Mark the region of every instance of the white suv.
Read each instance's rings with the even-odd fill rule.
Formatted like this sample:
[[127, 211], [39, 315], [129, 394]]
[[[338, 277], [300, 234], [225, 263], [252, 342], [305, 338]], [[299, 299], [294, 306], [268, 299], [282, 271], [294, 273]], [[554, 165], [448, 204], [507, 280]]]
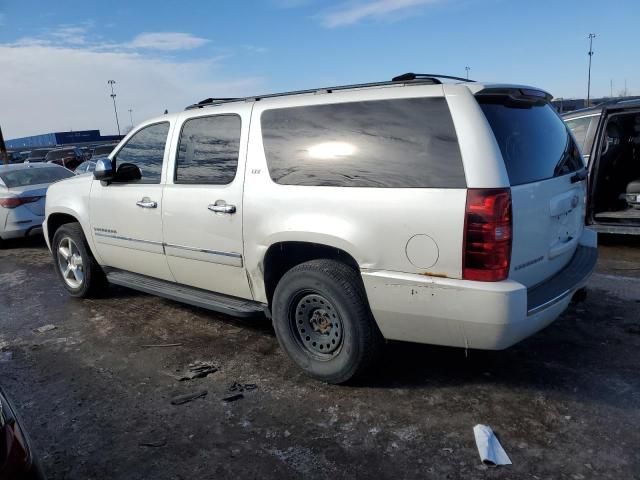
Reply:
[[387, 82], [237, 99], [208, 99], [181, 112], [149, 120], [130, 132], [106, 160], [99, 161], [93, 177], [81, 176], [52, 185], [47, 194], [45, 231], [59, 277], [70, 294], [81, 298], [99, 290], [106, 281], [237, 316], [267, 313], [272, 319], [279, 342], [296, 364], [311, 376], [333, 383], [345, 382], [360, 373], [377, 358], [385, 339], [484, 349], [504, 349], [548, 325], [564, 311], [576, 291], [584, 286], [597, 260], [596, 234], [584, 228], [586, 170], [573, 137], [549, 103], [550, 94], [530, 87], [469, 82], [443, 83], [440, 76], [407, 74]]

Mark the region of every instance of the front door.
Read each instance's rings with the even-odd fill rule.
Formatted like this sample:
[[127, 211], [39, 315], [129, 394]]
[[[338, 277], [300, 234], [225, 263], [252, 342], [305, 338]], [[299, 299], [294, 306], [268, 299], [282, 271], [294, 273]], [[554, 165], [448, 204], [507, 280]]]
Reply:
[[242, 298], [252, 298], [248, 280], [243, 264], [242, 209], [244, 169], [250, 112], [250, 105], [244, 105], [228, 113], [216, 106], [215, 115], [204, 113], [200, 116], [188, 118], [180, 126], [180, 137], [171, 154], [163, 200], [163, 222], [165, 250], [169, 266], [177, 282], [188, 285]]
[[90, 197], [90, 218], [97, 252], [105, 265], [166, 280], [173, 280], [163, 251], [162, 222], [161, 216], [163, 199], [162, 173], [166, 148], [170, 130], [170, 122], [166, 121], [145, 126], [131, 136], [125, 145], [116, 152], [113, 160], [115, 168], [119, 171], [135, 169], [132, 164], [140, 169], [140, 178], [123, 181], [115, 181], [109, 184], [94, 180], [92, 185]]

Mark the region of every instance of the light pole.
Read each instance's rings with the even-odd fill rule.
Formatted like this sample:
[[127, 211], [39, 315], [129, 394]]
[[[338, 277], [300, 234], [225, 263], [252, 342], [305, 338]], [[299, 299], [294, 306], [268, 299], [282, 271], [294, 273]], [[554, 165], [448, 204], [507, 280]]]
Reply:
[[133, 110], [130, 108], [129, 107], [128, 111], [130, 115], [130, 123], [132, 128], [133, 128], [133, 124], [132, 113]]
[[590, 88], [591, 68], [592, 60], [593, 52], [594, 54], [592, 47], [594, 37], [595, 39], [597, 34], [593, 33], [589, 33], [588, 37], [590, 42], [590, 46], [588, 54], [589, 55], [588, 78], [587, 104], [587, 107], [591, 106], [590, 105]]
[[111, 93], [110, 97], [112, 98], [113, 102], [116, 121], [117, 124], [118, 136], [121, 136], [118, 117], [116, 105], [116, 95], [114, 92], [114, 88], [115, 80], [108, 80], [107, 84], [109, 84], [111, 89]]
[[472, 69], [468, 66], [465, 66], [466, 74], [466, 78], [468, 81], [469, 77], [469, 71]]

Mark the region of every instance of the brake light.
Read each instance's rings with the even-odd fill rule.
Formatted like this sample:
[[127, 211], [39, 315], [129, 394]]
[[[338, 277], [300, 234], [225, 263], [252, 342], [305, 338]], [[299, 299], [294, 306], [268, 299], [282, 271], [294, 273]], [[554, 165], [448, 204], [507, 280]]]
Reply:
[[21, 205], [28, 203], [32, 203], [40, 200], [41, 196], [33, 196], [31, 197], [12, 197], [0, 198], [0, 206], [6, 208], [15, 208]]
[[466, 205], [463, 258], [463, 278], [468, 280], [487, 281], [499, 281], [507, 279], [510, 265], [512, 240], [512, 205], [510, 188], [502, 189], [468, 189]]

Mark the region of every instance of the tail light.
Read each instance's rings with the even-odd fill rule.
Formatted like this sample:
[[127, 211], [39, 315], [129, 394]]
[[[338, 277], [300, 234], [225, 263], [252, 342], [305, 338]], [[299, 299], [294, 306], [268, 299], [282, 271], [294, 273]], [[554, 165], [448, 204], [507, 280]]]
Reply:
[[499, 281], [507, 279], [510, 265], [512, 240], [512, 206], [510, 189], [468, 189], [466, 205], [463, 258], [463, 278], [468, 280], [485, 281]]
[[30, 197], [12, 197], [0, 198], [0, 206], [6, 208], [15, 208], [19, 206], [24, 204], [36, 202], [42, 198], [41, 196], [32, 196]]

